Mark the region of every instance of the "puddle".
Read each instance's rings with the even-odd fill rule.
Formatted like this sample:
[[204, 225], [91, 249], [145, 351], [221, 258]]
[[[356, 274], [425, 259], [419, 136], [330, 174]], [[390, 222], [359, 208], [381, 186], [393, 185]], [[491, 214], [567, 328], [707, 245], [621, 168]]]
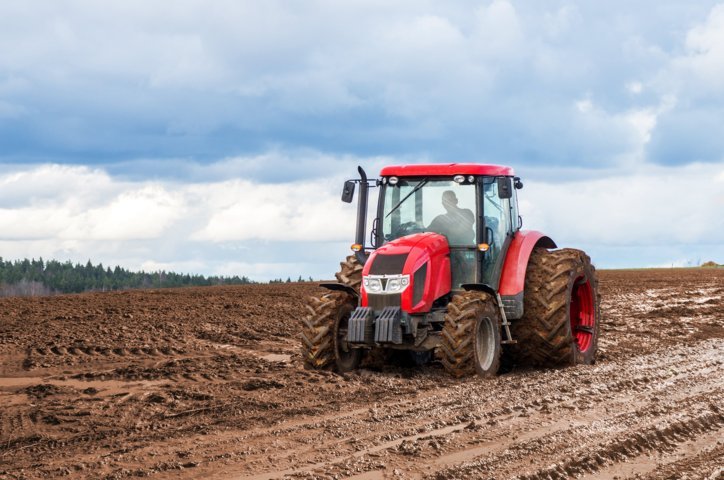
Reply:
[[157, 385], [166, 382], [166, 380], [138, 380], [126, 381], [114, 379], [112, 380], [93, 380], [71, 379], [64, 379], [37, 377], [0, 377], [0, 391], [14, 391], [29, 386], [41, 384], [50, 384], [60, 386], [69, 386], [81, 390], [93, 387], [100, 391], [107, 391], [110, 393], [115, 390], [123, 390], [132, 387], [145, 387]]
[[14, 389], [23, 387], [39, 383], [43, 383], [42, 377], [0, 377], [0, 390], [5, 389]]
[[291, 360], [291, 355], [289, 354], [269, 354], [261, 356], [260, 357], [261, 359], [272, 362], [290, 362]]
[[227, 344], [218, 344], [216, 347], [220, 349], [229, 350], [249, 355], [271, 362], [277, 362], [290, 363], [292, 355], [291, 354], [275, 353], [268, 353], [264, 354], [264, 352], [255, 350], [248, 349], [233, 345]]

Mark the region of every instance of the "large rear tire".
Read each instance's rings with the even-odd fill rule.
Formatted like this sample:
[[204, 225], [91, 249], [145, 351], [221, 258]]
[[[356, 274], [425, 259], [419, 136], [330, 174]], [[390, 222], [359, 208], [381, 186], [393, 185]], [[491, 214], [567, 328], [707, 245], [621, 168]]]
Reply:
[[513, 360], [516, 364], [553, 367], [580, 364], [591, 364], [595, 362], [600, 324], [600, 313], [597, 276], [594, 267], [585, 253], [575, 249], [564, 249], [552, 251], [537, 247], [531, 254], [526, 273], [523, 318], [512, 322], [511, 332], [517, 343], [512, 345]]
[[459, 377], [475, 374], [485, 377], [495, 376], [500, 366], [501, 346], [501, 339], [500, 328], [501, 322], [499, 310], [492, 296], [483, 292], [474, 292], [470, 291], [455, 295], [449, 304], [442, 333], [442, 341], [438, 351], [438, 355], [444, 367], [452, 376]]
[[347, 293], [339, 292], [332, 292], [319, 297], [310, 297], [307, 304], [307, 316], [303, 319], [301, 337], [301, 352], [305, 368], [312, 369], [333, 369], [340, 372], [352, 370], [358, 367], [362, 357], [362, 350], [350, 348], [346, 340], [349, 317], [356, 305], [355, 298]]
[[362, 274], [363, 266], [357, 259], [355, 255], [348, 255], [343, 262], [340, 262], [340, 271], [335, 274], [336, 279], [340, 282], [353, 288], [359, 293], [362, 280]]

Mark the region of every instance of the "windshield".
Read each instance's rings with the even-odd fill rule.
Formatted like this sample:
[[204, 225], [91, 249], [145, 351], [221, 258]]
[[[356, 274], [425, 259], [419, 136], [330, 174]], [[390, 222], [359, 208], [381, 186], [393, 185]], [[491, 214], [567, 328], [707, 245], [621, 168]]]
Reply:
[[429, 231], [439, 233], [446, 236], [451, 246], [475, 246], [475, 186], [471, 184], [460, 184], [448, 179], [433, 180], [429, 179], [408, 179], [400, 178], [397, 185], [386, 184], [385, 189], [382, 222], [382, 233], [385, 242], [410, 234]]

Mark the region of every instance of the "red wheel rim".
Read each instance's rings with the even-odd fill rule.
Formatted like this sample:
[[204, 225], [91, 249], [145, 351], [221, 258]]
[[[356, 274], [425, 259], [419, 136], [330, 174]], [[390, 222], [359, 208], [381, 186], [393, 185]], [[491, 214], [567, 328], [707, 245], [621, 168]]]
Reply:
[[595, 332], [595, 317], [593, 295], [593, 290], [589, 280], [582, 276], [575, 280], [571, 295], [570, 310], [570, 315], [571, 329], [577, 347], [580, 352], [586, 352], [592, 345]]

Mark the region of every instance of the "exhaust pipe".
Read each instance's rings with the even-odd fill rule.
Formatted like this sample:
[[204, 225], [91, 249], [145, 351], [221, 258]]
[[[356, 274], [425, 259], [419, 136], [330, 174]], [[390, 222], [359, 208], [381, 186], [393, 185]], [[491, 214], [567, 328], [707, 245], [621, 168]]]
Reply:
[[358, 171], [361, 177], [360, 184], [360, 188], [358, 200], [357, 223], [356, 230], [355, 243], [364, 246], [365, 244], [365, 236], [367, 212], [368, 192], [369, 187], [366, 173], [361, 166], [358, 166]]

